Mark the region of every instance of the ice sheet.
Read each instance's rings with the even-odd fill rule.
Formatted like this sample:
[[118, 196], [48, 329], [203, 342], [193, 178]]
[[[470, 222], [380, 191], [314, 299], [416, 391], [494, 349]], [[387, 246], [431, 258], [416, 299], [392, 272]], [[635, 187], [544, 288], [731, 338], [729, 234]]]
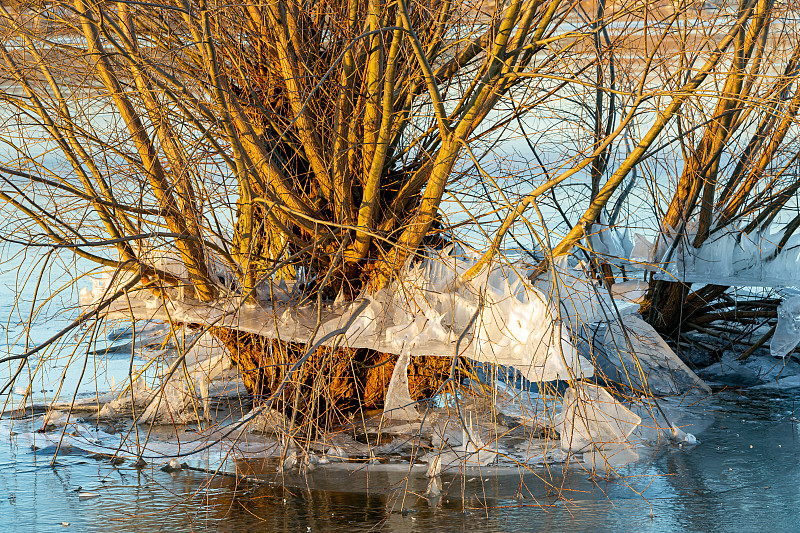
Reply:
[[616, 449], [630, 446], [627, 438], [641, 422], [641, 418], [620, 403], [601, 387], [582, 382], [578, 386], [569, 388], [564, 397], [564, 407], [556, 426], [561, 438], [561, 446], [564, 451], [579, 452], [603, 449], [603, 450]]
[[602, 343], [605, 359], [610, 365], [601, 364], [606, 378], [632, 388], [640, 394], [647, 392], [659, 396], [681, 394], [694, 390], [705, 393], [712, 392], [706, 383], [685, 365], [658, 333], [651, 326], [635, 315], [629, 315], [608, 323]]
[[[779, 227], [745, 233], [735, 225], [715, 231], [699, 248], [692, 247], [693, 233], [690, 228], [688, 237], [682, 237], [676, 244], [673, 230], [664, 231], [666, 238], [661, 238], [657, 249], [641, 237], [637, 250], [638, 255], [647, 254], [647, 261], [655, 267], [655, 278], [670, 281], [678, 280], [689, 283], [712, 283], [720, 285], [779, 287], [800, 284], [800, 235], [792, 235], [779, 252], [778, 247], [784, 235], [784, 229]], [[689, 228], [697, 225], [693, 222]]]
[[[519, 264], [492, 264], [468, 283], [460, 276], [474, 264], [474, 259], [444, 253], [410, 266], [405, 275], [386, 289], [349, 303], [325, 302], [318, 316], [315, 305], [299, 303], [291, 298], [262, 301], [256, 305], [244, 304], [236, 297], [205, 303], [186, 298], [176, 298], [165, 303], [148, 292], [140, 291], [113, 303], [105, 313], [112, 318], [156, 319], [225, 327], [287, 341], [366, 348], [397, 354], [447, 356], [458, 354], [478, 361], [515, 367], [530, 381], [589, 378], [593, 372], [592, 364], [576, 352], [569, 335], [572, 323], [597, 321], [602, 307], [610, 308], [609, 299], [587, 281], [581, 281], [582, 273], [563, 269], [549, 279], [539, 280], [534, 287], [527, 280], [529, 267]], [[82, 291], [81, 304], [92, 305], [109, 292], [110, 276], [106, 275], [91, 290]], [[319, 315], [321, 321], [316, 336], [311, 339]]]

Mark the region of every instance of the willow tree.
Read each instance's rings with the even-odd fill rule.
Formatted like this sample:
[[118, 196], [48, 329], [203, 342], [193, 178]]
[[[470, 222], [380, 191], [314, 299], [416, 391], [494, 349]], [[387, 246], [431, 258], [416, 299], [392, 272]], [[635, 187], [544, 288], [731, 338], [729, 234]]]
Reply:
[[[772, 253], [762, 252], [765, 266], [783, 252], [792, 253], [787, 244], [800, 226], [800, 218], [794, 205], [800, 185], [797, 175], [797, 115], [800, 105], [800, 41], [785, 7], [768, 2], [758, 2], [753, 6], [750, 18], [737, 35], [723, 66], [715, 75], [713, 90], [696, 95], [677, 121], [678, 134], [670, 142], [676, 147], [671, 153], [680, 171], [660, 215], [660, 229], [672, 239], [671, 252], [679, 245], [694, 251], [722, 234], [734, 232], [741, 241], [756, 233], [773, 234], [775, 249]], [[738, 302], [726, 296], [729, 280], [721, 282], [717, 279], [707, 279], [692, 291], [690, 283], [679, 279], [653, 280], [644, 315], [661, 331], [673, 336], [695, 329], [726, 339], [730, 332], [708, 331], [708, 325], [716, 321], [726, 322], [728, 328], [737, 321], [745, 326], [744, 333], [752, 332], [776, 318], [776, 299], [760, 297]], [[773, 328], [742, 354], [745, 359], [770, 338]], [[683, 61], [691, 61], [694, 50], [684, 45], [677, 50]], [[737, 6], [739, 14], [751, 6], [743, 2]], [[722, 265], [731, 257], [718, 257]], [[741, 280], [740, 285], [759, 282]]]
[[[4, 35], [0, 50], [3, 67], [6, 140], [13, 152], [2, 167], [6, 185], [0, 193], [15, 221], [5, 236], [40, 234], [49, 244], [107, 268], [136, 272], [136, 282], [164, 298], [174, 298], [178, 286], [183, 296], [211, 303], [232, 296], [253, 300], [277, 283], [294, 281], [306, 294], [349, 299], [386, 286], [425, 245], [440, 245], [451, 239], [441, 223], [440, 207], [446, 190], [465, 175], [457, 170], [497, 129], [567, 83], [564, 71], [569, 53], [580, 54], [585, 34], [555, 31], [572, 14], [573, 6], [558, 1], [522, 0], [486, 5], [447, 0], [413, 1], [402, 0], [232, 3], [183, 0], [160, 3], [71, 1], [27, 2], [11, 11], [2, 7]], [[312, 419], [332, 406], [342, 411], [381, 406], [394, 356], [366, 350], [320, 348], [293, 379], [295, 403], [315, 388], [323, 400], [307, 415]], [[214, 333], [228, 345], [252, 394], [268, 396], [278, 388], [292, 363], [304, 353], [303, 347], [218, 328]], [[410, 370], [412, 394], [418, 398], [435, 392], [451, 366], [447, 359], [419, 358]], [[155, 258], [154, 251], [171, 253], [173, 265]], [[219, 276], [218, 264], [231, 276]]]
[[[296, 291], [318, 301], [353, 297], [388, 286], [428, 246], [441, 247], [455, 238], [442, 207], [447, 193], [460, 202], [461, 218], [485, 230], [484, 256], [463, 277], [472, 278], [503, 248], [504, 239], [521, 224], [531, 227], [524, 214], [556, 186], [589, 173], [593, 191], [587, 203], [575, 200], [575, 218], [560, 243], [546, 235], [538, 240], [544, 256], [565, 255], [583, 240], [617, 191], [685, 105], [726, 61], [734, 44], [739, 55], [759, 41], [767, 2], [749, 1], [711, 25], [694, 50], [699, 61], [671, 62], [680, 20], [697, 14], [692, 2], [666, 11], [657, 2], [605, 9], [603, 1], [589, 14], [584, 4], [550, 0], [514, 0], [492, 3], [444, 0], [298, 1], [288, 0], [242, 3], [177, 0], [158, 3], [72, 1], [28, 2], [11, 11], [2, 7], [3, 39], [0, 44], [4, 137], [11, 155], [4, 158], [5, 237], [32, 244], [39, 242], [115, 271], [132, 271], [136, 277], [122, 289], [145, 288], [164, 298], [186, 297], [210, 303], [269, 297], [276, 284], [293, 283]], [[396, 356], [365, 349], [316, 349], [219, 328], [213, 333], [227, 344], [251, 393], [263, 398], [280, 391], [279, 404], [325, 425], [354, 410], [381, 407]], [[554, 114], [566, 94], [616, 105], [605, 125], [597, 113], [589, 136], [578, 135], [579, 149], [541, 162], [534, 180], [520, 184], [502, 162], [489, 169], [482, 158], [508, 129], [527, 115], [537, 120]], [[431, 396], [446, 379], [452, 366], [448, 358], [418, 357], [408, 370], [413, 398]], [[648, 127], [618, 162], [609, 160], [610, 148], [643, 117]], [[464, 202], [478, 182], [489, 186], [496, 203]], [[623, 75], [609, 73], [620, 50], [632, 58]], [[653, 75], [659, 69], [668, 71], [669, 91]], [[487, 216], [500, 219], [484, 229]]]
[[[578, 223], [567, 221], [567, 234], [552, 250], [553, 257], [583, 250], [594, 270], [609, 285], [637, 274], [628, 258], [593, 253], [590, 237], [610, 229], [633, 186], [630, 175], [639, 171], [645, 184], [635, 185], [646, 198], [653, 213], [645, 223], [656, 231], [656, 250], [652, 250], [650, 270], [669, 270], [682, 246], [690, 255], [709, 241], [731, 233], [742, 243], [756, 235], [772, 234], [755, 246], [769, 246], [762, 253], [764, 265], [795, 252], [788, 246], [800, 226], [796, 202], [800, 188], [797, 171], [797, 115], [800, 108], [800, 47], [791, 7], [759, 0], [724, 3], [715, 6], [687, 3], [655, 15], [656, 5], [637, 20], [638, 11], [617, 10], [609, 14], [602, 0], [587, 18], [594, 31], [591, 51], [597, 59], [585, 70], [585, 86], [593, 85], [594, 94], [583, 91], [582, 136], [577, 136], [589, 157], [574, 163], [558, 180], [589, 166], [584, 178], [590, 189], [586, 202], [565, 203]], [[648, 277], [649, 289], [640, 311], [661, 333], [675, 339], [692, 328], [723, 339], [728, 348], [738, 343], [747, 346], [741, 358], [747, 358], [773, 335], [778, 299], [760, 296], [738, 301], [726, 294], [730, 286], [720, 283], [720, 275], [687, 281], [670, 273]], [[508, 227], [537, 196], [537, 190], [507, 215], [504, 227]], [[635, 123], [642, 133], [615, 134]], [[743, 338], [756, 330], [761, 336], [754, 345]], [[729, 279], [725, 282], [747, 286], [759, 281]], [[716, 257], [722, 272], [732, 257]], [[625, 25], [645, 20], [644, 31]], [[738, 322], [745, 327], [732, 336], [730, 327]], [[727, 323], [711, 330], [707, 326], [719, 321]], [[765, 333], [759, 327], [770, 323], [773, 327]], [[630, 121], [635, 112], [645, 119]], [[610, 20], [623, 29], [611, 29]], [[644, 89], [660, 84], [661, 90]], [[630, 220], [641, 223], [640, 214]], [[611, 269], [611, 262], [623, 269]]]

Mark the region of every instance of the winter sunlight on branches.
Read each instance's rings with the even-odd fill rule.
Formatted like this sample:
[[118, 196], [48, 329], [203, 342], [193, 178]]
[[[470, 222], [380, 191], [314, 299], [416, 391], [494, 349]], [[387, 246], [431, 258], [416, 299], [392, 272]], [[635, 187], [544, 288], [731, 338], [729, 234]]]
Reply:
[[[786, 288], [800, 284], [797, 111], [800, 107], [800, 43], [795, 6], [763, 0], [717, 3], [530, 0], [267, 0], [253, 3], [177, 0], [156, 2], [24, 1], [0, 4], [0, 189], [4, 271], [13, 292], [8, 304], [8, 352], [0, 355], [6, 416], [44, 416], [43, 427], [104, 420], [128, 429], [109, 452], [147, 461], [210, 452], [223, 461], [273, 457], [280, 472], [338, 461], [350, 466], [395, 461], [403, 478], [419, 469], [428, 476], [417, 491], [437, 496], [441, 471], [487, 467], [531, 469], [556, 462], [610, 478], [651, 446], [697, 441], [680, 427], [681, 408], [708, 396], [712, 390], [692, 369], [704, 366], [690, 352], [712, 359], [761, 357], [771, 341], [774, 355], [786, 358], [800, 342], [797, 292]], [[204, 434], [187, 449], [158, 436], [162, 425]], [[52, 438], [98, 450], [64, 429]], [[54, 394], [36, 394], [44, 381], [57, 383]]]

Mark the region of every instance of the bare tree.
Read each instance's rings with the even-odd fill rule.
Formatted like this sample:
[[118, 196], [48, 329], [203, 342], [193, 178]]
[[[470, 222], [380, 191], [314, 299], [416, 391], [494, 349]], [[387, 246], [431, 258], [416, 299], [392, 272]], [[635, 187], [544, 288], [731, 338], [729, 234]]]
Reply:
[[[639, 3], [625, 7], [556, 0], [515, 0], [474, 4], [466, 0], [270, 1], [245, 4], [182, 0], [160, 3], [72, 1], [30, 2], [2, 12], [3, 139], [12, 150], [0, 168], [5, 181], [0, 196], [10, 208], [4, 237], [31, 245], [40, 242], [108, 268], [136, 274], [128, 288], [146, 289], [165, 299], [187, 296], [203, 302], [268, 300], [275, 286], [288, 282], [311, 300], [350, 299], [385, 287], [428, 248], [464, 242], [457, 229], [470, 222], [482, 237], [471, 244], [484, 254], [463, 277], [473, 278], [505, 249], [505, 239], [521, 226], [538, 235], [526, 240], [544, 273], [554, 257], [566, 255], [583, 242], [644, 160], [675, 149], [674, 143], [658, 144], [678, 126], [680, 144], [703, 131], [700, 141], [687, 149], [679, 190], [661, 222], [674, 228], [697, 207], [702, 215], [697, 245], [713, 230], [714, 205], [723, 206], [719, 225], [750, 211], [746, 199], [757, 200], [757, 188], [796, 114], [796, 51], [779, 77], [767, 73], [781, 55], [767, 36], [776, 16], [772, 2], [751, 0], [709, 16], [698, 4]], [[397, 356], [366, 349], [309, 347], [216, 327], [213, 333], [229, 347], [250, 392], [261, 398], [275, 395], [284, 408], [322, 426], [356, 410], [381, 407]], [[410, 391], [415, 400], [432, 395], [447, 381], [453, 362], [447, 358], [418, 357], [409, 368]], [[535, 139], [538, 120], [557, 124], [540, 137], [543, 146], [558, 146], [541, 160], [534, 141], [522, 167], [510, 168], [494, 147], [513, 132]], [[568, 224], [560, 241], [544, 221], [526, 218], [527, 209], [545, 207], [550, 198], [588, 175], [590, 195], [556, 200]], [[726, 187], [718, 187], [722, 155], [763, 109], [766, 113]], [[711, 99], [718, 103], [710, 119], [695, 117], [686, 105], [702, 107]], [[770, 196], [772, 209], [779, 209], [796, 188]], [[610, 284], [616, 274], [601, 260], [594, 260]], [[589, 118], [562, 105], [564, 101], [587, 106]], [[671, 299], [654, 295], [659, 310]]]

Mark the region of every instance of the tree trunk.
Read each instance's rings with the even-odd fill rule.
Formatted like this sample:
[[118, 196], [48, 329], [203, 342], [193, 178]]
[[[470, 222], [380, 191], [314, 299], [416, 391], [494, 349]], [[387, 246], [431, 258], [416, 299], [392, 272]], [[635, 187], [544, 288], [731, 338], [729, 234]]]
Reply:
[[653, 327], [666, 336], [673, 337], [680, 333], [685, 322], [691, 319], [696, 319], [698, 315], [703, 313], [703, 308], [709, 305], [726, 292], [727, 286], [710, 284], [690, 293], [690, 286], [684, 283], [678, 282], [654, 281], [645, 302], [640, 310], [643, 316], [647, 318]]
[[[239, 368], [244, 384], [256, 403], [269, 402], [269, 406], [281, 410], [296, 428], [303, 428], [311, 433], [329, 428], [345, 421], [354, 413], [382, 409], [389, 384], [398, 356], [369, 349], [319, 347], [288, 377], [288, 372], [296, 362], [307, 353], [307, 345], [282, 341], [222, 328], [217, 328], [211, 331], [228, 349], [234, 362]], [[452, 357], [421, 356], [412, 358], [408, 368], [409, 392], [413, 400], [422, 400], [432, 397], [449, 377], [452, 365]]]
[[672, 282], [656, 281], [651, 288], [644, 307], [642, 313], [656, 330], [669, 336], [680, 330], [680, 327], [685, 315], [684, 310], [684, 303], [689, 292], [688, 286], [680, 282]]

